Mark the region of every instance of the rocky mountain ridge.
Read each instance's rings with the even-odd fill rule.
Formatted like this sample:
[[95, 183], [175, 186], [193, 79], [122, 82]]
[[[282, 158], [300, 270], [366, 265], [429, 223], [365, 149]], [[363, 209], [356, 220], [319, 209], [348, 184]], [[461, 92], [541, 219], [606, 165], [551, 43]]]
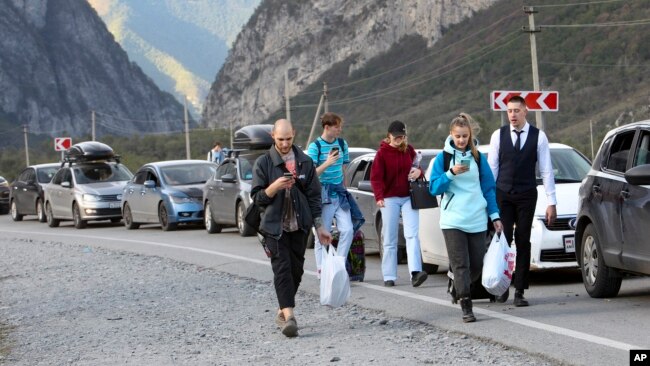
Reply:
[[0, 69], [0, 118], [5, 126], [27, 125], [30, 132], [56, 136], [64, 134], [75, 136], [91, 133], [91, 111], [96, 111], [96, 134], [128, 135], [154, 131], [180, 131], [183, 127], [183, 106], [169, 94], [161, 91], [126, 54], [116, 42], [94, 10], [83, 0], [0, 0]]
[[[444, 0], [407, 0], [398, 2], [376, 1], [315, 0], [308, 2], [286, 2], [278, 0], [267, 0], [262, 2], [238, 37], [225, 63], [212, 86], [203, 110], [203, 124], [210, 127], [225, 127], [232, 122], [237, 125], [247, 125], [264, 120], [281, 108], [284, 91], [284, 74], [288, 74], [290, 98], [315, 81], [335, 64], [347, 60], [351, 60], [348, 74], [361, 67], [371, 58], [387, 50], [405, 36], [419, 35], [426, 39], [429, 47], [441, 38], [446, 28], [471, 16], [477, 11], [491, 6], [497, 0], [466, 0], [462, 1]], [[318, 104], [318, 94], [314, 98]]]

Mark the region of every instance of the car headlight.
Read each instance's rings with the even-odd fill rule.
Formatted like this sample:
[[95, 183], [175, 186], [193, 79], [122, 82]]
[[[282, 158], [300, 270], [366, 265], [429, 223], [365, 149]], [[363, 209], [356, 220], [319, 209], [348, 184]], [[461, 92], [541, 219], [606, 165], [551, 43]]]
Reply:
[[116, 200], [121, 200], [122, 198], [122, 194], [118, 194], [116, 197]]
[[193, 201], [190, 197], [186, 197], [170, 196], [171, 201], [178, 204], [186, 203], [189, 203]]
[[88, 194], [83, 194], [82, 197], [83, 200], [87, 202], [96, 202], [100, 201], [100, 197], [98, 195]]

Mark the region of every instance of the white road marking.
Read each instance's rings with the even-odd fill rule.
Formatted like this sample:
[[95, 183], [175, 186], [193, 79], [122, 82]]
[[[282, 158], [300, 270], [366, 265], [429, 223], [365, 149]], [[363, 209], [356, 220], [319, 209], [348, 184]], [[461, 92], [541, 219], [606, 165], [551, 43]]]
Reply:
[[[476, 313], [528, 327], [553, 333], [601, 345], [626, 351], [633, 349], [645, 349], [646, 347], [620, 342], [610, 339], [539, 322], [485, 309], [474, 307], [473, 311]], [[178, 249], [220, 256], [233, 259], [269, 266], [271, 265], [269, 260], [261, 260], [210, 250], [149, 241], [128, 239], [118, 239], [107, 237], [74, 234], [58, 233], [28, 233], [20, 231], [0, 230], [0, 232], [23, 234], [51, 235], [91, 239], [97, 239], [124, 242], [129, 242], [162, 247]], [[451, 304], [448, 298], [444, 300], [428, 296], [420, 295], [400, 290], [362, 282], [359, 282], [354, 285], [364, 287], [374, 290], [388, 293], [438, 305], [453, 308], [459, 308], [458, 305]], [[318, 274], [314, 271], [305, 270], [305, 274], [313, 276]]]

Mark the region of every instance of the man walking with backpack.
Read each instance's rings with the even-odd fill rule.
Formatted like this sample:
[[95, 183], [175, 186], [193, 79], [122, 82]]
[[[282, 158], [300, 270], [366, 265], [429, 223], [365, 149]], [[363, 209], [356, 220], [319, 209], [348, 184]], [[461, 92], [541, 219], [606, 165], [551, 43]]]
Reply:
[[[323, 130], [322, 135], [309, 145], [307, 153], [316, 166], [316, 172], [319, 177], [322, 189], [322, 223], [325, 230], [330, 230], [334, 218], [336, 218], [336, 224], [339, 235], [337, 250], [337, 255], [347, 257], [353, 238], [354, 232], [350, 204], [355, 204], [349, 196], [344, 183], [344, 166], [349, 163], [348, 147], [347, 142], [340, 137], [343, 121], [341, 117], [334, 113], [326, 113], [320, 117]], [[319, 241], [315, 237], [314, 250], [318, 273], [320, 278], [323, 249]]]

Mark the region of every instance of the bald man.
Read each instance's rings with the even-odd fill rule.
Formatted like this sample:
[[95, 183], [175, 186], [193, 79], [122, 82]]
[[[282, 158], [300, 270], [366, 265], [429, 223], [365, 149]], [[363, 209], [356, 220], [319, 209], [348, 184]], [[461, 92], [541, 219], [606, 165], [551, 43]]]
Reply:
[[322, 244], [329, 245], [332, 236], [322, 227], [321, 212], [321, 188], [313, 160], [292, 144], [296, 132], [288, 120], [282, 119], [275, 122], [272, 132], [274, 144], [267, 153], [257, 159], [254, 166], [251, 193], [252, 200], [265, 211], [259, 227], [265, 238], [265, 243], [271, 253], [271, 262], [274, 275], [274, 285], [279, 305], [275, 321], [285, 336], [294, 337], [298, 335], [298, 328], [294, 313], [295, 297], [302, 278], [308, 231], [314, 226]]

